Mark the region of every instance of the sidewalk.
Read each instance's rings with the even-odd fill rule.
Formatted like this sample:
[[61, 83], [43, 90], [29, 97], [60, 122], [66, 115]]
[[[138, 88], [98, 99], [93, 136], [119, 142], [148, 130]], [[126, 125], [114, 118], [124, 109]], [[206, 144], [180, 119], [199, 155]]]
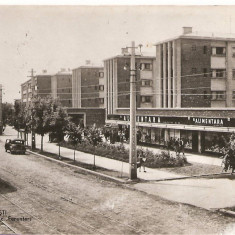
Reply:
[[[152, 181], [157, 180], [177, 178], [186, 177], [185, 175], [176, 174], [161, 170], [149, 168], [146, 167], [146, 172], [140, 172], [137, 169], [137, 175], [139, 179], [146, 180], [150, 180]], [[129, 174], [129, 163], [123, 162], [116, 160], [98, 156], [95, 157], [96, 165], [104, 168], [122, 173]], [[195, 162], [205, 164], [221, 166], [222, 159], [199, 155], [194, 154], [190, 153], [186, 153], [187, 160], [190, 162]], [[76, 150], [76, 160], [85, 163], [89, 164], [93, 164], [94, 160], [94, 156], [91, 154], [84, 153]], [[54, 143], [49, 143], [49, 138], [47, 134], [44, 138], [44, 151], [50, 152], [58, 155], [58, 146]], [[72, 159], [74, 158], [74, 151], [63, 147], [61, 147], [61, 156], [63, 156]], [[40, 149], [41, 136], [36, 136], [36, 147]], [[152, 151], [158, 153], [163, 150], [149, 147], [142, 147], [142, 148], [151, 150]], [[125, 147], [128, 148], [128, 144], [125, 144]], [[141, 148], [139, 145], [138, 148]], [[30, 142], [29, 140], [29, 144], [31, 144]], [[31, 138], [28, 139], [31, 140]]]
[[[181, 175], [168, 172], [161, 170], [149, 168], [146, 167], [146, 172], [141, 172], [137, 171], [138, 177], [143, 180], [152, 180], [150, 181], [156, 180], [176, 178], [185, 177], [185, 175]], [[95, 157], [96, 165], [107, 169], [125, 173], [128, 174], [129, 172], [129, 163], [123, 162], [116, 160], [98, 156]], [[190, 153], [186, 153], [186, 156], [189, 162], [194, 162], [213, 165], [221, 166], [221, 159], [206, 156], [202, 156]], [[82, 162], [89, 164], [93, 164], [94, 160], [94, 155], [76, 151], [76, 160]], [[49, 138], [47, 134], [44, 138], [44, 148], [43, 146], [44, 151], [50, 152], [58, 155], [58, 146], [54, 143], [49, 143]], [[61, 147], [61, 156], [72, 159], [74, 158], [74, 151], [67, 148]], [[14, 134], [17, 135], [16, 131], [10, 127], [7, 127], [5, 131], [5, 136], [10, 135], [10, 138], [14, 138]], [[41, 137], [37, 135], [36, 138], [36, 146], [39, 150], [41, 147]], [[149, 147], [142, 147], [142, 148], [151, 150], [152, 151], [158, 153], [163, 150]], [[29, 133], [29, 145], [31, 145], [31, 137]], [[125, 146], [127, 148], [129, 147], [126, 143]], [[139, 145], [138, 148], [141, 148]]]

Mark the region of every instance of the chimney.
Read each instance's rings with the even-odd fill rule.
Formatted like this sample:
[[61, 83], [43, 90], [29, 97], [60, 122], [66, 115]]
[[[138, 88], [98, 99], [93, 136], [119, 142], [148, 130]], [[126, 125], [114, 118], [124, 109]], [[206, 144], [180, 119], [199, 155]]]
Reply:
[[192, 33], [192, 27], [183, 27], [183, 35]]

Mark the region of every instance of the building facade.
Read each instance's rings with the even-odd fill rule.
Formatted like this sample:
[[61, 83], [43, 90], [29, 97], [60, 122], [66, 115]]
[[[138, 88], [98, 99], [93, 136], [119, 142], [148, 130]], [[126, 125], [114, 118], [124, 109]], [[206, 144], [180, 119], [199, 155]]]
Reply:
[[167, 40], [156, 44], [156, 52], [157, 64], [156, 69], [157, 91], [157, 108], [171, 108], [204, 107], [210, 107], [214, 108], [223, 107], [235, 107], [235, 38], [229, 38], [220, 36], [203, 36], [192, 32], [192, 27], [185, 27], [182, 35], [173, 39]]
[[[156, 59], [153, 63], [152, 85], [151, 90], [146, 91], [146, 95], [151, 94], [152, 97], [149, 106], [144, 106], [140, 103], [141, 87], [137, 87], [137, 107], [136, 114], [137, 136], [137, 143], [155, 146], [167, 147], [171, 140], [179, 139], [183, 139], [185, 144], [185, 148], [190, 151], [197, 152], [221, 153], [223, 148], [231, 135], [235, 130], [235, 38], [206, 36], [193, 35], [192, 28], [186, 27], [182, 35], [173, 39], [167, 40], [156, 44]], [[126, 101], [124, 96], [119, 95], [122, 90], [119, 86], [119, 82], [123, 82], [124, 73], [121, 68], [125, 62], [120, 65], [120, 72], [118, 72], [118, 58], [115, 57], [109, 60], [105, 60], [105, 64], [104, 68], [106, 81], [107, 113], [106, 123], [111, 125], [118, 126], [120, 130], [128, 130], [130, 121], [129, 101]], [[137, 81], [142, 80], [140, 75], [137, 74]], [[139, 62], [136, 55], [137, 68]], [[129, 91], [128, 87], [125, 91]]]
[[51, 96], [51, 75], [45, 74], [40, 74], [42, 75], [37, 75], [31, 78], [27, 81], [22, 84], [21, 85], [21, 100], [23, 104], [27, 107], [30, 105], [32, 97], [35, 95], [37, 95], [41, 97]]
[[103, 67], [87, 66], [82, 66], [72, 70], [72, 107], [75, 108], [104, 108], [104, 74]]
[[[115, 114], [118, 108], [128, 108], [130, 104], [130, 55], [120, 55], [104, 60], [105, 93], [106, 94], [105, 101], [105, 106], [107, 109], [107, 114]], [[136, 56], [135, 63], [136, 61], [136, 87], [137, 107], [142, 108], [151, 108], [156, 107], [157, 102], [156, 97], [157, 84], [155, 78], [155, 70], [156, 58], [149, 56]]]
[[67, 107], [72, 107], [72, 72], [68, 71], [60, 71], [51, 77], [51, 89], [52, 97], [60, 102], [62, 106]]

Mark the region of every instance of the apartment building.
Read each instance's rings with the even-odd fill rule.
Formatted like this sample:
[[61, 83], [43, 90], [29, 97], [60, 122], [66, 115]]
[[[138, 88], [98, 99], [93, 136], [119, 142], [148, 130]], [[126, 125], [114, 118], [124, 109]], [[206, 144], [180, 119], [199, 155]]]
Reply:
[[157, 66], [156, 75], [158, 92], [157, 101], [157, 107], [161, 108], [208, 107], [214, 108], [223, 107], [235, 107], [235, 37], [207, 35], [209, 34], [192, 33], [192, 27], [183, 27], [183, 34], [175, 38], [163, 41], [156, 44], [156, 50]]
[[[115, 114], [118, 108], [129, 108], [130, 102], [130, 54], [124, 54], [109, 58], [104, 60], [104, 66], [105, 88], [106, 97], [105, 102], [105, 106], [107, 109], [107, 114]], [[156, 107], [157, 102], [156, 97], [157, 84], [155, 79], [156, 58], [151, 56], [144, 56], [136, 55], [135, 59], [136, 67], [136, 92], [137, 108], [151, 108]]]
[[[185, 27], [182, 35], [174, 38], [165, 40], [156, 44], [156, 57], [152, 79], [153, 80], [151, 90], [146, 94], [152, 94], [151, 102], [149, 102], [148, 107], [142, 105], [137, 97], [137, 103], [136, 120], [138, 132], [140, 133], [138, 142], [146, 145], [157, 146], [167, 146], [170, 140], [180, 138], [184, 140], [186, 150], [200, 153], [204, 152], [215, 153], [221, 152], [233, 131], [235, 133], [235, 38], [228, 36], [203, 35], [198, 33], [193, 33], [191, 27]], [[106, 120], [106, 124], [113, 124], [118, 126], [120, 130], [125, 130], [129, 128], [130, 116], [130, 111], [128, 107], [128, 103], [123, 96], [119, 96], [120, 92], [117, 81], [124, 73], [120, 65], [120, 73], [117, 73], [117, 59], [115, 60], [105, 60], [105, 74], [107, 85], [106, 93], [108, 114]], [[140, 92], [141, 88], [137, 87], [137, 96]], [[137, 81], [140, 79], [137, 73]], [[117, 100], [122, 98], [122, 102]], [[137, 68], [139, 63], [137, 59]]]
[[63, 69], [62, 70], [51, 77], [51, 90], [52, 96], [54, 99], [58, 99], [62, 106], [67, 107], [72, 107], [72, 73], [69, 69], [69, 71], [67, 71]]
[[72, 107], [75, 108], [104, 108], [104, 74], [103, 67], [96, 66], [92, 66], [88, 65], [90, 66], [81, 66], [77, 68], [72, 70]]
[[30, 105], [32, 97], [35, 95], [42, 97], [50, 96], [51, 94], [51, 75], [45, 74], [40, 74], [34, 76], [25, 82], [21, 84], [21, 99], [22, 103], [26, 105], [27, 108]]

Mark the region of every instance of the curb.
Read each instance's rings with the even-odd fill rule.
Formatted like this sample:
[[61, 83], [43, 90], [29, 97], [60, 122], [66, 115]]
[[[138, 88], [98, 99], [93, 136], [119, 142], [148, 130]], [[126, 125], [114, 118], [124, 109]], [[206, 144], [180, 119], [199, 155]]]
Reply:
[[224, 175], [230, 175], [230, 173], [216, 173], [212, 174], [204, 174], [200, 175], [186, 176], [172, 178], [168, 178], [156, 180], [148, 180], [151, 182], [168, 181], [177, 180], [186, 179], [195, 178], [199, 178], [209, 176]]
[[51, 158], [41, 154], [33, 152], [34, 151], [26, 150], [27, 152], [44, 158], [51, 161], [64, 165], [75, 168], [83, 172], [91, 174], [103, 179], [105, 179], [118, 183], [125, 184], [130, 183], [130, 182], [114, 177], [101, 173], [97, 172], [87, 169], [77, 166], [72, 165], [68, 163], [63, 162], [59, 160]]

